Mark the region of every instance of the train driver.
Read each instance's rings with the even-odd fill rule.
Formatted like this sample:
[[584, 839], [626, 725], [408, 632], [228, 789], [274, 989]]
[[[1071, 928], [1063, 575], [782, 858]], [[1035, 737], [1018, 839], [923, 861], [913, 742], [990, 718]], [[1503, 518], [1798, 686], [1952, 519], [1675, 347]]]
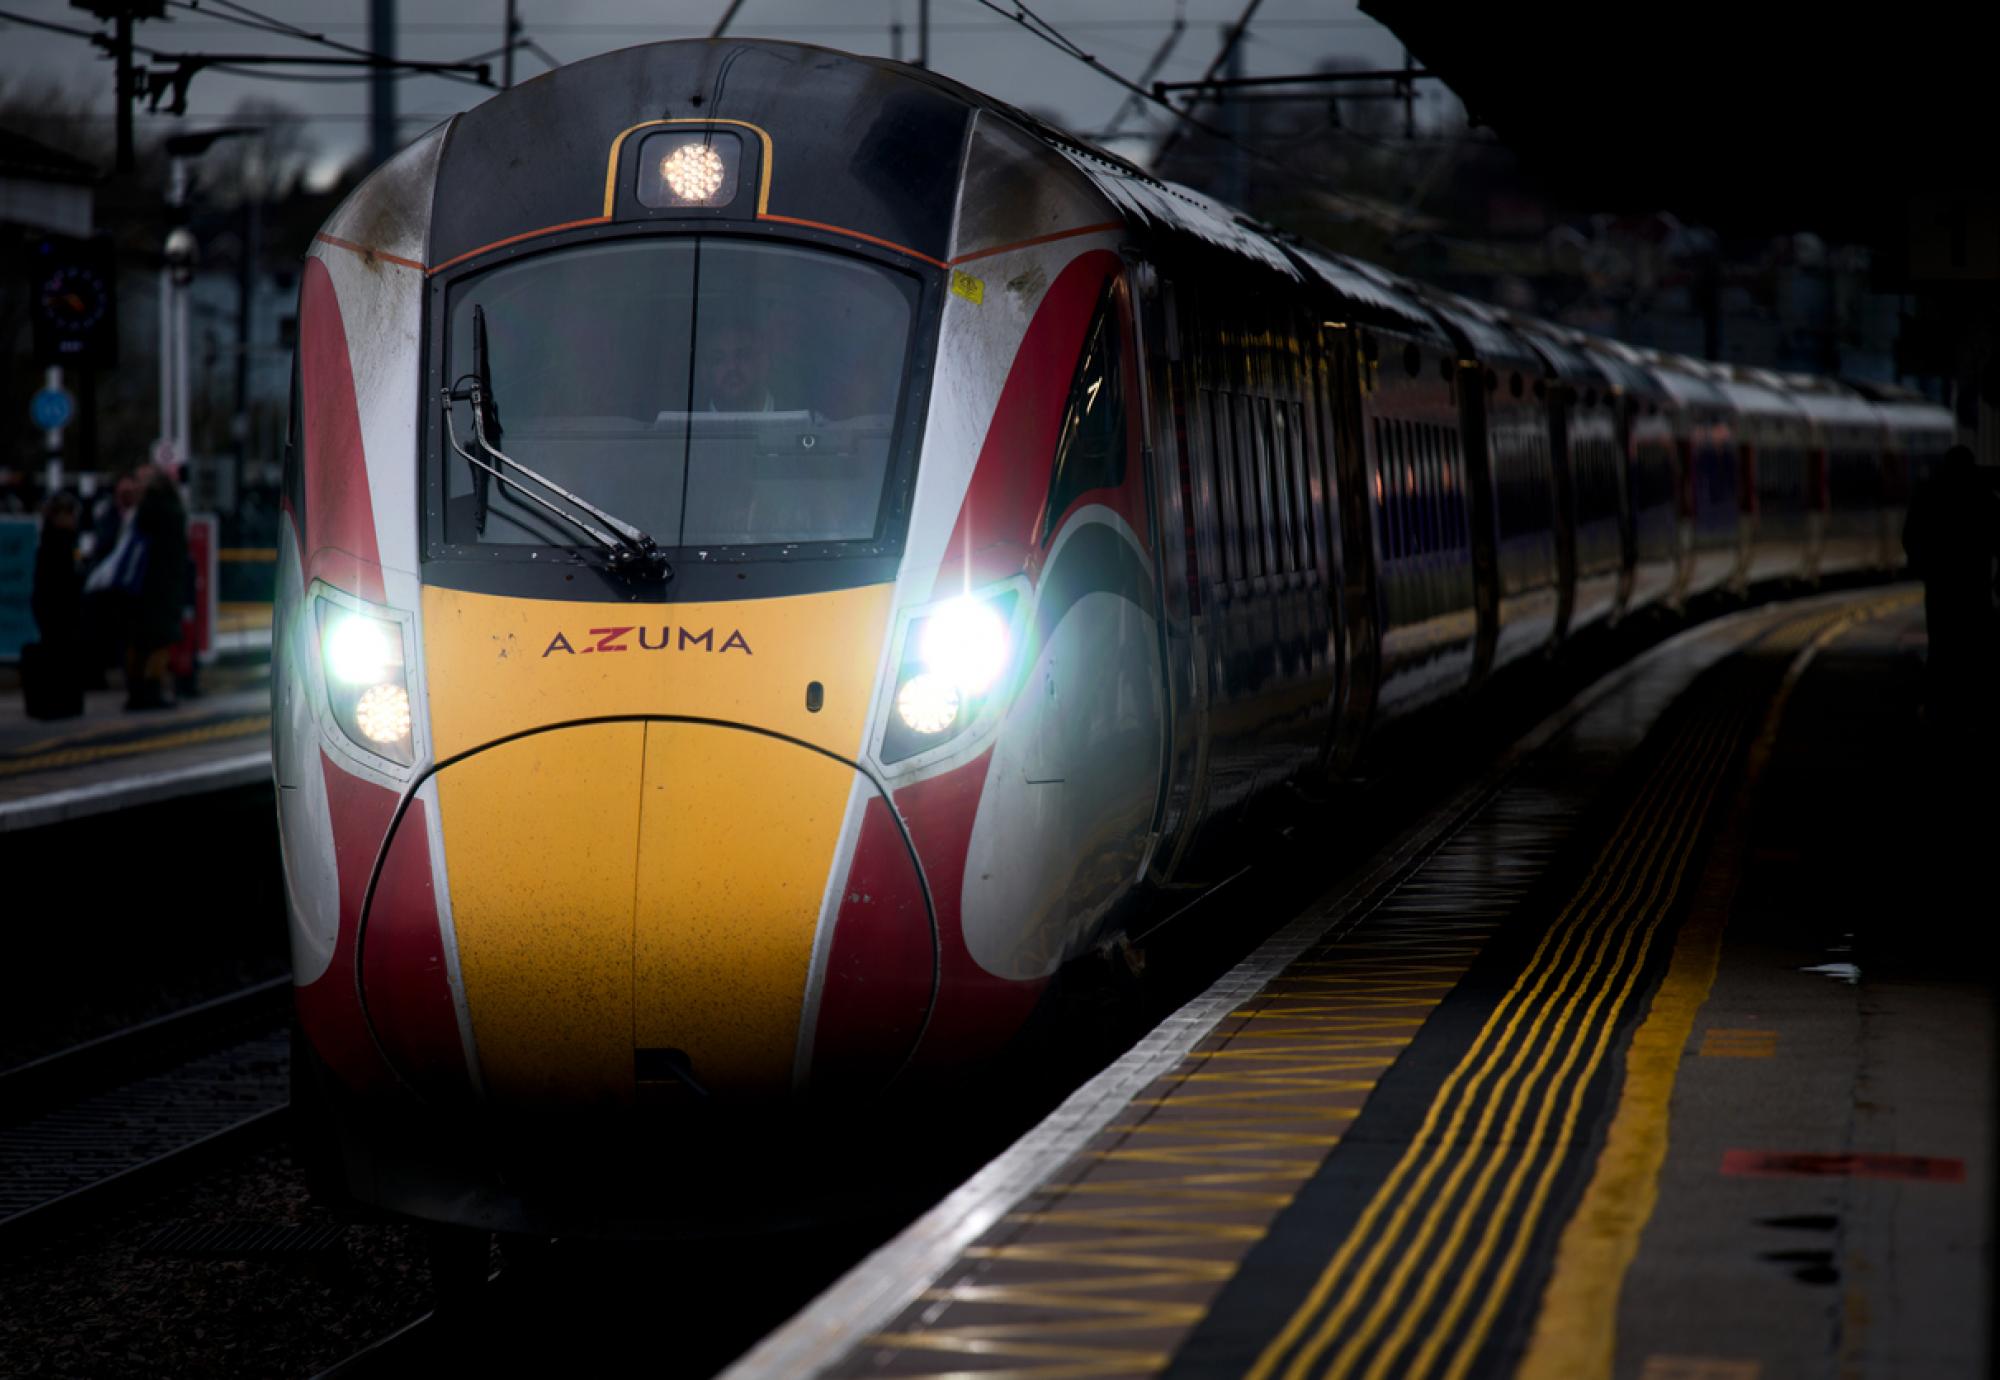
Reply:
[[713, 412], [773, 412], [774, 400], [770, 389], [771, 363], [763, 333], [748, 320], [730, 319], [720, 324], [700, 347], [704, 396], [697, 401], [697, 409]]

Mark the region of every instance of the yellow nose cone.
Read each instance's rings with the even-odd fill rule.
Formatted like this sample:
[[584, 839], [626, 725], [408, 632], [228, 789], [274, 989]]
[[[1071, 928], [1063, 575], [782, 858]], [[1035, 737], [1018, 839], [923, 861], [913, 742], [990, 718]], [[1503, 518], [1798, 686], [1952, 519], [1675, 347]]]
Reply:
[[717, 1098], [781, 1096], [791, 1089], [814, 946], [850, 798], [874, 787], [848, 763], [861, 756], [866, 709], [889, 613], [890, 588], [875, 586], [803, 597], [648, 609], [499, 598], [431, 587], [425, 591], [425, 646], [432, 738], [445, 765], [437, 779], [452, 924], [482, 1084], [489, 1098], [514, 1105], [582, 1106], [631, 1102], [643, 1081], [686, 1073]]

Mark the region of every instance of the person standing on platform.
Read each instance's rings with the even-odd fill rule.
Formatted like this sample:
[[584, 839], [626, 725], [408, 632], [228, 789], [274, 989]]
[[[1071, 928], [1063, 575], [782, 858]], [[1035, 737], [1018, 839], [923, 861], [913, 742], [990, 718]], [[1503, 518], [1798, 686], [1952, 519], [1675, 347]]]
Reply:
[[1996, 665], [1995, 565], [2000, 559], [2000, 500], [1977, 467], [1971, 449], [1954, 445], [1912, 498], [1903, 533], [1904, 547], [1912, 569], [1924, 582], [1931, 710], [1943, 726], [1978, 730]]
[[134, 536], [145, 543], [144, 567], [138, 586], [131, 638], [126, 653], [127, 709], [168, 708], [172, 703], [162, 688], [170, 650], [181, 639], [188, 562], [187, 521], [177, 486], [169, 475], [148, 464], [137, 471], [141, 487], [134, 519]]
[[92, 535], [83, 592], [83, 615], [87, 662], [84, 669], [86, 689], [101, 689], [107, 686], [106, 670], [123, 665], [124, 652], [131, 635], [132, 610], [143, 563], [143, 544], [137, 540], [133, 524], [141, 486], [135, 471], [119, 475], [111, 492], [101, 499], [92, 517]]
[[68, 717], [81, 714], [83, 677], [82, 584], [76, 562], [79, 504], [69, 493], [57, 492], [44, 505], [30, 604], [40, 640], [23, 653], [23, 685], [28, 715], [42, 719]]

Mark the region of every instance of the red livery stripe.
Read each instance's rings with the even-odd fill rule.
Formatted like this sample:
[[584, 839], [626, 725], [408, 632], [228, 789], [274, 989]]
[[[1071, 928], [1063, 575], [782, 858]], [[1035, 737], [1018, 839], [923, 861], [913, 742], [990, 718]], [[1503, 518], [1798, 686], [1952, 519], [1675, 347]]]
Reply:
[[1057, 276], [1029, 325], [1004, 384], [938, 572], [932, 597], [945, 597], [954, 589], [975, 587], [1026, 571], [1036, 550], [1063, 410], [1087, 329], [1106, 282], [1120, 268], [1117, 254], [1097, 249], [1078, 256]]
[[299, 348], [303, 412], [304, 521], [301, 533], [302, 563], [308, 582], [318, 577], [361, 597], [382, 603], [383, 587], [352, 365], [337, 296], [325, 264], [310, 257], [306, 262], [301, 293]]
[[[414, 803], [398, 828], [377, 887], [368, 927], [365, 970], [370, 1018], [401, 1074], [428, 1092], [459, 1093], [470, 1087], [442, 947], [423, 810]], [[397, 793], [342, 770], [320, 752], [333, 832], [339, 896], [338, 930], [331, 965], [314, 983], [295, 989], [298, 1016], [315, 1049], [337, 1077], [356, 1091], [380, 1092], [395, 1086], [395, 1075], [382, 1061], [364, 1021], [354, 978], [354, 955], [362, 906], [375, 860], [394, 814]]]

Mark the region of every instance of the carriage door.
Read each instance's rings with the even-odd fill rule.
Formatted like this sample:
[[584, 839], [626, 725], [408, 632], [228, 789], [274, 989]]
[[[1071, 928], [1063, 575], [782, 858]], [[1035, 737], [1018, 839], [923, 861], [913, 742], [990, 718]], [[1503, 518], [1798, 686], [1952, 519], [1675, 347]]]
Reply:
[[1201, 605], [1192, 468], [1176, 297], [1173, 281], [1162, 279], [1150, 263], [1135, 263], [1128, 270], [1137, 345], [1133, 374], [1136, 385], [1134, 416], [1141, 420], [1140, 441], [1154, 569], [1163, 705], [1160, 782], [1146, 867], [1150, 880], [1164, 881], [1186, 832], [1198, 776], [1206, 693], [1201, 670], [1206, 661], [1200, 645]]

